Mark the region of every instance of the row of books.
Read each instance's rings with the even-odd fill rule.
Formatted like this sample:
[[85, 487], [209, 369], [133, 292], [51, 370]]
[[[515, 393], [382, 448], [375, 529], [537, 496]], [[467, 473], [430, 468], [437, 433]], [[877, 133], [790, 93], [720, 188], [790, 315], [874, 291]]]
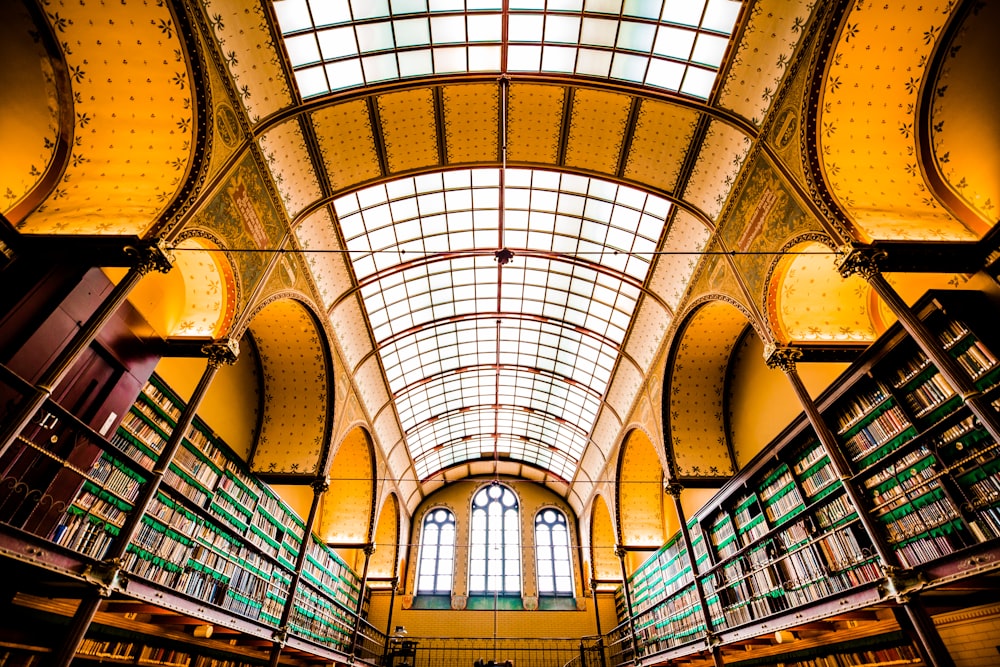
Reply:
[[132, 473], [119, 465], [107, 454], [102, 454], [94, 463], [88, 473], [88, 479], [100, 485], [102, 489], [108, 491], [129, 502], [133, 502], [138, 495], [142, 480]]
[[811, 475], [803, 479], [801, 483], [803, 490], [808, 498], [815, 496], [835, 482], [837, 478], [836, 472], [827, 458], [825, 465], [818, 466]]
[[867, 423], [843, 443], [848, 456], [852, 461], [856, 461], [878, 448], [911, 426], [910, 422], [898, 406], [894, 404]]
[[898, 647], [842, 653], [835, 653], [825, 656], [791, 662], [783, 662], [784, 667], [867, 667], [915, 665], [923, 664], [918, 653], [912, 646], [907, 645]]
[[891, 379], [892, 383], [895, 388], [901, 388], [908, 382], [914, 378], [930, 365], [929, 359], [923, 352], [918, 350], [915, 354], [905, 361], [899, 364], [892, 372]]
[[142, 389], [142, 394], [146, 397], [176, 423], [182, 413], [182, 409], [177, 401], [166, 393], [159, 387], [148, 381]]
[[76, 551], [84, 555], [99, 559], [103, 558], [108, 548], [117, 534], [113, 526], [74, 507], [70, 507], [63, 515], [48, 538], [54, 543]]
[[918, 535], [959, 516], [957, 510], [949, 498], [938, 493], [940, 487], [935, 487], [927, 493], [935, 498], [929, 502], [923, 501], [919, 508], [912, 503], [908, 503], [898, 510], [881, 515], [890, 542], [899, 542]]
[[197, 454], [186, 446], [182, 446], [178, 450], [172, 462], [175, 465], [181, 468], [196, 481], [209, 489], [214, 488], [220, 477], [220, 472], [216, 466]]
[[940, 373], [935, 373], [924, 382], [909, 390], [905, 395], [906, 400], [919, 418], [955, 395], [955, 391]]
[[871, 494], [872, 509], [883, 511], [887, 508], [891, 508], [907, 502], [911, 494], [924, 492], [936, 480], [940, 477], [940, 473], [934, 465], [933, 457], [927, 457], [920, 464], [910, 468], [902, 467], [893, 467], [895, 474], [889, 481], [873, 488]]
[[885, 388], [876, 383], [865, 391], [856, 393], [848, 403], [840, 407], [837, 417], [837, 433], [842, 434], [866, 417], [872, 409], [888, 397], [888, 393]]
[[918, 565], [952, 553], [966, 545], [960, 534], [954, 530], [943, 529], [934, 534], [926, 534], [917, 539], [895, 546], [895, 551], [902, 564], [907, 567], [914, 567]]
[[969, 374], [973, 379], [978, 378], [996, 366], [998, 362], [996, 358], [980, 341], [976, 340], [970, 347], [956, 357], [956, 359], [959, 363]]

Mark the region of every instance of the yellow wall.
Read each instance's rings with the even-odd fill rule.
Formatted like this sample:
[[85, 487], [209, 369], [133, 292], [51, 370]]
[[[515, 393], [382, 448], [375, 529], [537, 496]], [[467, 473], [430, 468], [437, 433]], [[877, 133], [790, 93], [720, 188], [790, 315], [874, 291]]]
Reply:
[[934, 620], [943, 641], [955, 663], [955, 667], [978, 667], [1000, 664], [1000, 604], [992, 604], [939, 615]]
[[[795, 418], [803, 411], [787, 377], [779, 370], [768, 368], [764, 360], [763, 344], [755, 333], [750, 333], [737, 347], [728, 386], [729, 398], [729, 430], [737, 461], [737, 466], [742, 468]], [[796, 365], [799, 375], [810, 394], [815, 398], [848, 366], [843, 363], [802, 363]]]
[[[444, 487], [429, 497], [418, 507], [413, 519], [413, 530], [403, 593], [397, 595], [393, 611], [392, 626], [405, 625], [410, 637], [492, 637], [495, 629], [499, 637], [577, 637], [594, 634], [596, 630], [593, 605], [589, 597], [589, 579], [582, 582], [579, 550], [573, 550], [574, 583], [577, 596], [577, 609], [568, 611], [531, 611], [425, 610], [408, 608], [412, 600], [420, 534], [424, 516], [431, 508], [446, 507], [456, 514], [457, 545], [453, 590], [457, 596], [467, 593], [467, 546], [470, 527], [470, 511], [472, 496], [490, 480], [466, 479]], [[522, 530], [522, 594], [533, 597], [537, 593], [533, 548], [535, 514], [544, 507], [557, 507], [566, 515], [569, 526], [571, 544], [576, 544], [578, 536], [576, 516], [564, 500], [538, 484], [521, 480], [500, 480], [508, 483], [518, 497]], [[389, 595], [380, 593], [372, 598], [370, 620], [375, 626], [384, 628], [388, 614]]]

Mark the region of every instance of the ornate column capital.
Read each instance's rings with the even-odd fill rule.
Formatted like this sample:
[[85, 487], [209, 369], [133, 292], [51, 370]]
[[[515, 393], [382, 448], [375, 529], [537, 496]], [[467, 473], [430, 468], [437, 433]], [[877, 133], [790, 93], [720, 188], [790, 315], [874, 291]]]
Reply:
[[370, 543], [363, 546], [363, 551], [367, 557], [371, 557], [375, 553], [376, 549], [376, 545], [374, 543]]
[[680, 483], [672, 481], [668, 481], [664, 483], [663, 488], [664, 492], [668, 495], [675, 498], [679, 498], [680, 494], [684, 487]]
[[318, 478], [311, 483], [311, 486], [316, 494], [324, 493], [328, 491], [330, 486], [330, 482], [329, 477], [325, 476], [321, 478]]
[[164, 239], [154, 239], [148, 242], [137, 245], [130, 245], [124, 248], [124, 253], [136, 260], [133, 269], [141, 275], [155, 271], [163, 273], [167, 273], [172, 269], [175, 259], [172, 252], [168, 250]]
[[226, 338], [203, 345], [201, 351], [208, 359], [209, 365], [214, 366], [231, 365], [235, 363], [240, 352], [238, 339]]
[[852, 244], [846, 244], [838, 249], [840, 257], [836, 262], [836, 268], [844, 279], [857, 273], [867, 280], [880, 273], [880, 265], [887, 256], [886, 251], [868, 246], [859, 246]]
[[768, 344], [765, 348], [764, 352], [765, 362], [768, 368], [781, 370], [782, 372], [789, 373], [794, 372], [796, 367], [796, 362], [801, 358], [803, 353], [800, 349], [785, 346], [781, 347], [772, 344]]
[[627, 554], [627, 550], [624, 546], [620, 545], [616, 545], [614, 551], [615, 556], [620, 559], [624, 559]]

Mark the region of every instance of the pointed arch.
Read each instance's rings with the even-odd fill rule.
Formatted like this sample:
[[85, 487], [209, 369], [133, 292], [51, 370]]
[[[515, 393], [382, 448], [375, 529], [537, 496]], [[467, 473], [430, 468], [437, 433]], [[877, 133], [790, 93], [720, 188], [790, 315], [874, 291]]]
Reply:
[[703, 484], [720, 484], [736, 472], [736, 466], [725, 423], [724, 392], [730, 355], [743, 331], [751, 322], [749, 315], [736, 302], [724, 297], [707, 297], [693, 303], [682, 317], [676, 338], [668, 359], [664, 376], [663, 420], [668, 464], [673, 466], [678, 480]]
[[616, 581], [621, 579], [621, 569], [615, 551], [618, 541], [609, 505], [604, 496], [599, 495], [594, 498], [590, 526], [590, 547], [593, 578], [598, 581]]
[[666, 541], [666, 528], [663, 487], [664, 474], [661, 461], [652, 442], [646, 433], [639, 429], [633, 429], [626, 437], [619, 455], [616, 491], [616, 501], [619, 532], [623, 546], [658, 549]]
[[400, 518], [399, 501], [395, 493], [390, 493], [383, 503], [377, 519], [373, 537], [373, 542], [375, 549], [369, 565], [369, 577], [376, 579], [390, 579], [396, 576], [400, 553]]

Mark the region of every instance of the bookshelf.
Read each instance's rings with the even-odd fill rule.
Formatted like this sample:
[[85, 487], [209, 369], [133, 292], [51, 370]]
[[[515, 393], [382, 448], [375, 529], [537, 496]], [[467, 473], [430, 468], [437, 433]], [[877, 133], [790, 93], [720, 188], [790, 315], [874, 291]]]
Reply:
[[[863, 606], [891, 600], [884, 578], [883, 564], [861, 518], [873, 521], [878, 536], [903, 568], [922, 569], [975, 550], [989, 549], [1000, 535], [1000, 448], [994, 435], [899, 324], [894, 326], [856, 361], [815, 402], [849, 468], [847, 479], [839, 478], [829, 452], [803, 414], [794, 421], [687, 523], [714, 635], [724, 643], [753, 636], [788, 621], [818, 620], [833, 614], [838, 605]], [[686, 596], [694, 590], [690, 570], [677, 569], [677, 556], [686, 548], [678, 533], [627, 579], [634, 592], [631, 614], [642, 639], [641, 653], [671, 659], [705, 649], [705, 629]], [[944, 292], [928, 294], [914, 309], [994, 409], [1000, 405], [1000, 348], [991, 323], [983, 320], [979, 293]], [[867, 657], [840, 658], [819, 657], [801, 664], [869, 664]], [[907, 647], [900, 649], [900, 664], [920, 663]], [[628, 617], [624, 596], [617, 597], [621, 619]], [[854, 506], [852, 494], [863, 506]]]
[[[120, 564], [123, 570], [171, 593], [273, 629], [279, 626], [286, 604], [293, 604], [289, 632], [305, 639], [343, 651], [352, 637], [361, 579], [333, 552], [312, 535], [305, 536], [305, 523], [266, 485], [256, 480], [247, 467], [207, 425], [196, 418], [185, 434], [155, 496], [151, 499]], [[109, 442], [115, 447], [101, 454], [86, 474], [82, 486], [48, 536], [53, 542], [96, 560], [104, 557], [129, 515], [145, 481], [142, 473], [153, 468], [183, 411], [183, 404], [155, 374], [145, 385]], [[200, 667], [188, 654], [162, 655], [147, 647], [119, 659], [135, 664], [174, 667]], [[289, 601], [289, 591], [303, 544], [308, 545], [302, 580]]]

